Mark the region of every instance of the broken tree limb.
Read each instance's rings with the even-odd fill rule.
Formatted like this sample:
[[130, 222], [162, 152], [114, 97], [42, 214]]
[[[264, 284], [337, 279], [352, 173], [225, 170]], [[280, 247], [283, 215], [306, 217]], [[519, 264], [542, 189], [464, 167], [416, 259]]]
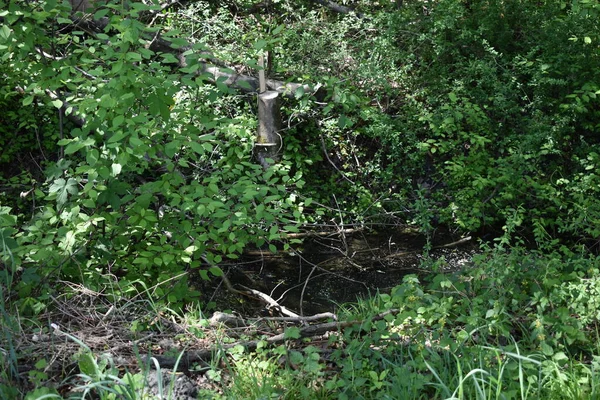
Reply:
[[315, 321], [325, 319], [332, 319], [337, 322], [338, 317], [334, 313], [328, 312], [323, 312], [325, 313], [320, 313], [309, 316], [297, 317], [264, 317], [252, 319], [249, 319], [249, 321], [272, 321], [291, 322], [295, 322], [302, 323]]
[[[442, 245], [432, 247], [432, 251], [433, 250], [444, 248], [450, 248], [459, 246], [470, 241], [472, 238], [471, 236], [467, 236], [456, 241]], [[415, 250], [411, 251], [407, 251], [395, 253], [390, 254], [384, 257], [383, 256], [383, 260], [407, 256], [413, 254], [418, 253], [422, 250]]]
[[[175, 56], [178, 61], [178, 68], [188, 67], [192, 58], [197, 59], [198, 68], [195, 75], [203, 76], [208, 83], [215, 84], [219, 82], [245, 93], [259, 93], [260, 87], [259, 79], [252, 76], [240, 74], [229, 68], [215, 65], [219, 61], [210, 58], [210, 54], [203, 50], [196, 49], [187, 42], [182, 46], [176, 45], [154, 33], [147, 33], [142, 36], [146, 42], [146, 47], [156, 53], [171, 54]], [[294, 98], [297, 92], [316, 94], [322, 86], [318, 84], [314, 86], [306, 84], [287, 82], [271, 79], [266, 79], [265, 84], [268, 91], [277, 93], [289, 98]], [[87, 123], [85, 117], [78, 114], [76, 107], [69, 105], [65, 98], [56, 92], [47, 93], [49, 99], [62, 101], [64, 105], [62, 110], [67, 118], [77, 126], [82, 127]], [[77, 26], [92, 34], [103, 33], [109, 22], [108, 17], [97, 20], [77, 20]], [[80, 68], [76, 68], [86, 79], [96, 79], [93, 75]], [[46, 58], [52, 58], [42, 49], [37, 49], [37, 52]], [[274, 146], [278, 152], [281, 145], [278, 137], [270, 136], [279, 144]], [[274, 154], [270, 150], [264, 158], [273, 158]], [[211, 62], [199, 61], [208, 58]], [[272, 118], [272, 123], [275, 124], [276, 118]], [[65, 112], [68, 107], [70, 112]], [[272, 126], [277, 127], [281, 124]], [[272, 143], [268, 141], [264, 143]]]
[[239, 294], [253, 298], [258, 300], [266, 304], [267, 308], [277, 309], [281, 314], [294, 318], [301, 318], [301, 316], [281, 305], [275, 300], [270, 296], [266, 294], [255, 289], [248, 288], [242, 286], [243, 290], [239, 290], [233, 287], [226, 275], [222, 275], [221, 278], [227, 289], [229, 291], [232, 293]]
[[301, 318], [301, 316], [288, 309], [284, 306], [281, 305], [275, 300], [270, 296], [264, 293], [254, 289], [243, 287], [250, 295], [261, 300], [266, 304], [268, 309], [272, 309], [277, 310], [282, 314], [294, 318]]
[[[218, 354], [222, 351], [241, 345], [249, 351], [254, 351], [263, 340], [245, 341], [247, 342], [224, 344], [214, 348], [190, 351], [183, 351], [179, 360], [178, 357], [162, 356], [156, 355], [151, 357], [157, 360], [161, 368], [171, 369], [176, 366], [181, 369], [186, 369], [195, 363], [202, 364], [207, 364]], [[344, 328], [356, 325], [361, 325], [368, 321], [353, 320], [352, 321], [330, 322], [314, 325], [309, 325], [299, 329], [299, 335], [298, 339], [322, 335], [328, 332], [339, 331]], [[283, 343], [286, 339], [285, 332], [271, 337], [264, 340], [269, 344], [276, 344]], [[398, 309], [392, 309], [374, 316], [370, 320], [370, 322], [377, 321], [384, 319], [386, 315], [398, 313]], [[142, 358], [146, 363], [148, 358], [144, 356]], [[152, 367], [152, 362], [148, 364]]]
[[[215, 65], [219, 60], [211, 59], [210, 54], [203, 50], [199, 50], [187, 42], [185, 42], [181, 45], [176, 45], [169, 41], [163, 38], [158, 33], [147, 33], [143, 35], [143, 39], [147, 41], [146, 47], [156, 53], [164, 53], [174, 55], [177, 59], [179, 68], [189, 67], [192, 59], [196, 60], [199, 67], [196, 73], [198, 75], [205, 75], [209, 83], [221, 82], [228, 86], [239, 90], [246, 93], [258, 93], [260, 86], [258, 78], [251, 76], [239, 74], [231, 69]], [[274, 91], [279, 93], [286, 97], [294, 98], [298, 89], [302, 88], [303, 93], [309, 93], [316, 92], [320, 87], [319, 85], [313, 86], [306, 84], [287, 82], [270, 79], [266, 79], [266, 86], [269, 91]], [[82, 21], [78, 24], [85, 27], [89, 31], [96, 33], [102, 33], [107, 26], [109, 19], [96, 21]], [[208, 59], [212, 62], [199, 61], [202, 59]]]

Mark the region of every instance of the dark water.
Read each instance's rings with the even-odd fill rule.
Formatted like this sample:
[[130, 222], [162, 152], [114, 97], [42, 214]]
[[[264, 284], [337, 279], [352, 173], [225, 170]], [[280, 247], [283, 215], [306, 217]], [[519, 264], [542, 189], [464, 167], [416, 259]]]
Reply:
[[311, 315], [319, 312], [334, 311], [342, 303], [354, 302], [358, 297], [365, 297], [378, 291], [387, 291], [402, 282], [403, 277], [408, 274], [416, 274], [423, 275], [432, 272], [430, 265], [433, 260], [437, 261], [435, 267], [439, 270], [457, 270], [470, 261], [478, 248], [476, 242], [470, 241], [448, 247], [440, 247], [461, 239], [449, 235], [435, 238], [434, 247], [429, 253], [428, 263], [424, 263], [423, 249], [426, 242], [422, 236], [408, 233], [365, 234], [356, 234], [343, 236], [322, 237], [306, 240], [301, 248], [296, 249], [292, 252], [273, 255], [269, 253], [252, 255], [228, 270], [228, 275], [232, 284], [250, 287], [268, 294], [281, 304], [302, 315]]

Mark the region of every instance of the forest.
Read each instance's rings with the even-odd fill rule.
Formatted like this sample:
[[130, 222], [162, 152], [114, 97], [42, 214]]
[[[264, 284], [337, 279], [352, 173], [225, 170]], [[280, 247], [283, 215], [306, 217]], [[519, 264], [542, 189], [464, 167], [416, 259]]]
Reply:
[[0, 0], [0, 399], [198, 400], [202, 399], [600, 399], [600, 0], [222, 0]]

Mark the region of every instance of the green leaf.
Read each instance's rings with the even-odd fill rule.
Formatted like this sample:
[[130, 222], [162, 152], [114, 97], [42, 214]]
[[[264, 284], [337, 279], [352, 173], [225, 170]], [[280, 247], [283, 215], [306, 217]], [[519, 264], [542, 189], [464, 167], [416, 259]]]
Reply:
[[50, 186], [49, 191], [50, 194], [56, 193], [57, 205], [62, 206], [66, 202], [69, 194], [76, 195], [78, 192], [77, 183], [74, 178], [69, 178], [67, 182], [64, 178], [60, 178], [55, 180], [53, 184]]
[[369, 375], [371, 379], [372, 380], [376, 382], [380, 379], [379, 378], [378, 374], [374, 371], [370, 370], [372, 371], [369, 371]]
[[569, 359], [565, 354], [564, 352], [558, 352], [552, 356], [552, 359], [555, 361], [560, 361], [569, 360]]
[[142, 56], [138, 53], [132, 52], [128, 52], [125, 57], [127, 61], [137, 62], [142, 61]]
[[125, 117], [122, 115], [118, 115], [113, 119], [112, 124], [113, 128], [116, 128], [123, 124]]
[[185, 253], [191, 255], [196, 251], [198, 250], [198, 246], [194, 245], [191, 245], [184, 249], [184, 251]]
[[195, 152], [200, 155], [202, 155], [205, 153], [205, 149], [204, 148], [200, 143], [193, 141], [191, 142], [190, 143], [190, 148]]
[[95, 165], [98, 161], [100, 156], [98, 150], [94, 149], [91, 149], [87, 151], [86, 155], [86, 159], [87, 163], [91, 166], [95, 166]]
[[[64, 152], [66, 155], [75, 153], [84, 147], [88, 147], [94, 144], [95, 142], [94, 138], [89, 138], [83, 141], [80, 141], [79, 138], [75, 138], [65, 149]], [[64, 140], [60, 141], [64, 143]]]
[[252, 87], [249, 82], [248, 82], [244, 80], [240, 80], [236, 83], [240, 88], [248, 90], [252, 90]]
[[338, 120], [338, 126], [342, 129], [349, 127], [350, 127], [353, 125], [353, 121], [345, 116], [346, 115], [340, 115], [339, 119]]
[[278, 25], [272, 32], [272, 35], [276, 35], [280, 33], [285, 27], [285, 25], [284, 24], [280, 24], [282, 25]]
[[122, 140], [129, 135], [129, 132], [119, 131], [113, 135], [113, 136], [108, 139], [107, 143], [113, 143], [118, 142]]
[[51, 102], [55, 107], [59, 109], [63, 106], [63, 102], [59, 99], [56, 99]]
[[143, 145], [144, 143], [139, 137], [133, 136], [129, 138], [129, 141], [130, 145], [135, 148], [135, 147], [139, 147]]
[[24, 99], [23, 100], [22, 105], [25, 106], [29, 105], [33, 102], [34, 98], [34, 96], [28, 96]]
[[98, 372], [98, 367], [94, 358], [92, 354], [88, 350], [79, 356], [78, 365], [81, 373], [87, 375], [91, 377], [96, 377]]
[[542, 342], [540, 347], [544, 355], [549, 356], [553, 356], [554, 354], [554, 349], [546, 343], [544, 342]]
[[180, 141], [175, 140], [166, 144], [164, 150], [165, 148], [165, 154], [170, 158], [172, 158], [175, 154], [179, 152], [181, 145]]
[[279, 227], [276, 225], [272, 225], [269, 231], [269, 240], [279, 239], [280, 238], [279, 233]]
[[290, 327], [285, 330], [284, 337], [286, 339], [299, 339], [301, 336], [299, 327]]
[[259, 39], [258, 41], [254, 43], [253, 47], [257, 50], [259, 50], [263, 49], [267, 46], [268, 42], [267, 41], [263, 39]]
[[[100, 10], [96, 11], [93, 17], [94, 20], [99, 20], [104, 17], [108, 14], [110, 10], [105, 8], [101, 8]], [[99, 35], [97, 35], [99, 39], [100, 39]], [[100, 40], [104, 40], [106, 39], [102, 39]]]
[[81, 142], [71, 142], [64, 150], [64, 154], [67, 155], [72, 154], [84, 147], [84, 144]]
[[220, 268], [216, 266], [213, 266], [209, 268], [209, 272], [213, 275], [217, 277], [219, 277], [223, 276], [223, 272]]
[[11, 35], [11, 31], [9, 27], [6, 25], [2, 25], [0, 28], [0, 39], [4, 39], [2, 40], [7, 42]]

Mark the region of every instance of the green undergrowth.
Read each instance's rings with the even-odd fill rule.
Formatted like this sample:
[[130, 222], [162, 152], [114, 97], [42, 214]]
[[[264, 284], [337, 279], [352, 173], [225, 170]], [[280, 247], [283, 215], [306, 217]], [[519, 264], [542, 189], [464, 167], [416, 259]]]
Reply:
[[[483, 250], [464, 271], [424, 276], [409, 275], [388, 293], [382, 293], [339, 307], [338, 320], [356, 322], [317, 338], [300, 338], [301, 327], [288, 326], [284, 344], [269, 345], [263, 340], [251, 351], [241, 345], [221, 350], [208, 366], [191, 368], [193, 376], [202, 376], [210, 385], [199, 390], [198, 398], [233, 399], [241, 398], [256, 399], [527, 399], [596, 399], [600, 389], [600, 350], [598, 346], [598, 303], [600, 299], [600, 271], [598, 258], [576, 254], [545, 253], [517, 248], [503, 249], [499, 248]], [[74, 357], [78, 367], [75, 376], [63, 376], [63, 383], [70, 379], [78, 385], [69, 398], [134, 399], [154, 399], [145, 388], [149, 371], [135, 369], [125, 370], [116, 364], [117, 355], [95, 353], [75, 337], [69, 337], [82, 348]], [[11, 371], [17, 371], [10, 352], [10, 323], [3, 323], [2, 382], [3, 397], [23, 395], [7, 383], [12, 381]], [[37, 365], [28, 379], [37, 384], [37, 389], [28, 393], [26, 399], [62, 398], [44, 379], [44, 365]], [[202, 312], [186, 314], [187, 326], [207, 327]], [[227, 330], [222, 330], [218, 343], [235, 343], [241, 339], [227, 336]], [[163, 398], [177, 399], [169, 389], [169, 380], [164, 380]], [[153, 359], [151, 365], [164, 377], [171, 373]], [[189, 333], [200, 338], [207, 335], [203, 328], [196, 328]], [[267, 339], [259, 332], [243, 339]], [[11, 322], [4, 313], [3, 322]], [[445, 261], [436, 259], [437, 267]]]

